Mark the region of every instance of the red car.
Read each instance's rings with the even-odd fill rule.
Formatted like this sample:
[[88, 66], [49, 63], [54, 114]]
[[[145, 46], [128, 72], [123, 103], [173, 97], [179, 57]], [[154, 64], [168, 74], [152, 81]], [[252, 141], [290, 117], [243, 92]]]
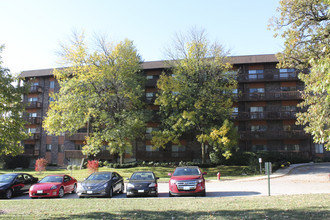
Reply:
[[171, 177], [169, 183], [169, 196], [180, 195], [196, 195], [205, 196], [206, 192], [205, 187], [205, 180], [203, 176], [207, 174], [206, 172], [202, 173], [198, 166], [188, 166], [186, 167], [177, 167], [172, 175], [172, 173], [167, 174]]
[[77, 185], [77, 180], [74, 178], [68, 175], [50, 175], [45, 177], [36, 184], [32, 185], [29, 190], [29, 194], [30, 198], [47, 197], [59, 197], [59, 198], [63, 197], [65, 193], [76, 193]]

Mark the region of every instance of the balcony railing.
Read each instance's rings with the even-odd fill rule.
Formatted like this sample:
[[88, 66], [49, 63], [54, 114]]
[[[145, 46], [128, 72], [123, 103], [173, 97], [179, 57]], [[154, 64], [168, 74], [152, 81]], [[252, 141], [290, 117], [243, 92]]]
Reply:
[[297, 111], [266, 111], [262, 112], [239, 112], [233, 115], [232, 118], [238, 120], [279, 120], [283, 120], [296, 119], [296, 115]]
[[40, 133], [35, 133], [31, 134], [31, 136], [30, 136], [25, 140], [39, 140], [40, 138]]
[[[87, 156], [83, 155], [82, 151], [80, 150], [65, 150], [64, 153], [66, 158], [87, 158]], [[95, 158], [105, 160], [114, 159], [114, 156], [110, 154], [111, 153], [107, 150], [103, 150], [95, 156]]]
[[41, 102], [33, 101], [31, 102], [24, 102], [24, 104], [26, 109], [41, 108], [42, 104], [41, 106]]
[[285, 131], [282, 130], [278, 131], [239, 131], [240, 139], [242, 140], [261, 139], [288, 139], [290, 138], [303, 139], [308, 137], [308, 133], [307, 135], [303, 130], [297, 130]]
[[278, 69], [275, 69], [271, 70], [264, 70], [264, 73], [251, 74], [245, 73], [239, 73], [238, 76], [238, 81], [241, 82], [260, 81], [280, 81], [284, 80], [289, 81], [287, 80], [292, 80], [294, 81], [299, 80], [298, 76], [298, 72], [296, 72], [280, 73]]
[[42, 87], [40, 86], [31, 86], [29, 90], [29, 93], [42, 93], [43, 91]]
[[239, 95], [238, 100], [239, 101], [261, 101], [268, 100], [266, 101], [275, 100], [298, 100], [302, 99], [301, 93], [298, 91], [287, 91], [285, 92], [275, 92], [257, 93], [243, 93]]
[[24, 117], [25, 120], [30, 124], [40, 124], [41, 122], [41, 118], [39, 117]]
[[69, 141], [80, 140], [85, 140], [85, 138], [87, 135], [87, 133], [78, 133], [71, 135], [65, 134], [65, 140], [71, 140]]
[[167, 152], [155, 151], [151, 152], [145, 151], [138, 151], [136, 154], [136, 158], [137, 160], [148, 161], [153, 161], [170, 162], [189, 161], [191, 161], [193, 158], [193, 153], [192, 151], [176, 152]]
[[159, 79], [147, 79], [145, 84], [147, 88], [148, 87], [156, 87], [157, 85], [157, 80]]
[[38, 156], [39, 154], [39, 150], [31, 149], [24, 149], [24, 151], [23, 155], [30, 156]]

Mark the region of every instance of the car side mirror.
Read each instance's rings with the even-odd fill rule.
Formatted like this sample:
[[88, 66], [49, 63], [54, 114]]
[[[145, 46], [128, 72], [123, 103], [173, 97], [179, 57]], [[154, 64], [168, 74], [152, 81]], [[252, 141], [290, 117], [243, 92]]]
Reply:
[[168, 173], [168, 176], [172, 176], [172, 173]]
[[203, 172], [202, 175], [207, 175], [207, 172]]
[[159, 179], [159, 177], [156, 177], [156, 179]]

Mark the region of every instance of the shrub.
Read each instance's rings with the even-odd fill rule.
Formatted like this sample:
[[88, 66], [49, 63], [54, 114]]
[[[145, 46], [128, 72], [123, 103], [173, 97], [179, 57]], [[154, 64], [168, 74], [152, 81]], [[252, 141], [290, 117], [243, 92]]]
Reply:
[[19, 155], [14, 157], [12, 156], [4, 156], [3, 159], [4, 165], [3, 163], [3, 168], [6, 169], [14, 169], [18, 167], [24, 168], [25, 169], [29, 167], [30, 163], [30, 159], [28, 157], [21, 155]]
[[67, 168], [67, 170], [72, 170], [73, 169], [72, 165], [68, 165]]
[[87, 168], [89, 172], [89, 173], [93, 173], [98, 171], [99, 165], [99, 161], [95, 160], [89, 160], [87, 164]]
[[40, 158], [36, 160], [35, 165], [35, 171], [40, 172], [38, 173], [42, 173], [42, 171], [46, 171], [46, 167], [48, 162], [45, 158]]

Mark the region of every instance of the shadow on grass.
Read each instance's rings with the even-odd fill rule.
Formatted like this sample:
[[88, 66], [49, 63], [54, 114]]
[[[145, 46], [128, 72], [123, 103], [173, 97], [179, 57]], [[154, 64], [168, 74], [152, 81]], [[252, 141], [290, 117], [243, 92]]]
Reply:
[[128, 210], [115, 213], [105, 212], [92, 212], [80, 215], [73, 215], [57, 217], [52, 216], [52, 219], [198, 219], [196, 218], [209, 219], [221, 218], [228, 219], [247, 219], [245, 218], [254, 219], [321, 219], [330, 219], [330, 213], [325, 210], [319, 210], [319, 207], [310, 207], [311, 210], [300, 209], [292, 210], [265, 209], [245, 210], [227, 210], [205, 211], [197, 211], [193, 212], [188, 210], [186, 211], [157, 211], [135, 210]]

